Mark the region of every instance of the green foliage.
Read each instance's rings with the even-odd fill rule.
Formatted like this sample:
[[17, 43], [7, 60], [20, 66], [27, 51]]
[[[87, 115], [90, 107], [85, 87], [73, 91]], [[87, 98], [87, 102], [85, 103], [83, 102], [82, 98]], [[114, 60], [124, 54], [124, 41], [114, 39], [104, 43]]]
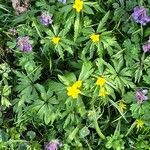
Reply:
[[123, 135], [118, 134], [120, 133], [116, 133], [110, 137], [108, 137], [108, 141], [105, 146], [106, 146], [107, 149], [113, 148], [113, 150], [121, 150], [125, 148], [124, 146], [124, 142], [122, 138], [123, 138]]
[[[55, 141], [58, 144], [56, 149], [67, 150], [104, 150], [108, 149], [117, 150], [150, 150], [150, 142], [149, 138], [150, 132], [150, 119], [149, 115], [150, 111], [150, 57], [149, 52], [143, 52], [142, 46], [149, 43], [148, 38], [150, 31], [149, 25], [142, 26], [134, 20], [132, 14], [134, 7], [139, 6], [147, 7], [147, 14], [149, 17], [150, 11], [149, 6], [150, 0], [106, 0], [83, 0], [83, 8], [81, 3], [76, 5], [74, 0], [67, 0], [65, 5], [59, 0], [41, 0], [31, 1], [26, 11], [18, 13], [12, 6], [11, 1], [1, 0], [0, 7], [0, 105], [0, 150], [40, 150], [45, 149], [45, 145], [50, 144]], [[48, 22], [47, 17], [41, 18], [42, 12], [46, 12], [53, 21], [48, 25], [43, 24]], [[19, 43], [18, 40], [26, 36], [29, 40]], [[21, 9], [27, 5], [21, 0]], [[32, 49], [28, 49], [31, 45]]]

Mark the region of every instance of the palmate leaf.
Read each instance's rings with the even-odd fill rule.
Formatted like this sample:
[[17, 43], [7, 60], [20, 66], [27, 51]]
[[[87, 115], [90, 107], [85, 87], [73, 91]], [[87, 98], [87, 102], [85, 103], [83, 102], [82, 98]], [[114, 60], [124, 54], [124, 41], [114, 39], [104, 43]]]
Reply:
[[113, 64], [114, 65], [111, 65], [107, 63], [104, 64], [107, 66], [107, 67], [104, 73], [107, 77], [108, 75], [108, 79], [110, 79], [110, 80], [118, 89], [119, 90], [120, 90], [122, 94], [125, 92], [125, 87], [126, 87], [130, 88], [128, 87], [134, 88], [135, 86], [131, 79], [131, 75], [132, 76], [130, 69], [129, 71], [129, 68], [123, 68], [124, 64], [123, 59], [121, 58], [118, 60], [112, 60]]
[[132, 115], [134, 118], [138, 118], [142, 116], [144, 117], [145, 115], [147, 117], [148, 112], [149, 114], [150, 108], [150, 103], [149, 105], [148, 101], [144, 102], [144, 103], [140, 105], [139, 103], [133, 103], [130, 108]]
[[47, 104], [44, 104], [38, 111], [37, 115], [39, 115], [39, 117], [43, 120], [44, 119], [45, 124], [49, 124], [50, 122], [53, 123], [57, 116], [57, 114], [55, 114], [52, 110], [51, 105]]
[[56, 96], [52, 96], [53, 92], [49, 90], [46, 92], [43, 86], [38, 84], [36, 86], [40, 92], [41, 97], [37, 98], [39, 99], [34, 99], [34, 101], [31, 105], [27, 107], [27, 110], [29, 110], [31, 114], [35, 114], [36, 113], [38, 118], [44, 121], [46, 123], [44, 124], [49, 124], [50, 122], [53, 123], [55, 119], [56, 119], [58, 114], [56, 113], [55, 112], [56, 108], [52, 105], [55, 105], [59, 103], [58, 99], [57, 101], [55, 97]]
[[123, 45], [125, 49], [124, 52], [125, 53], [124, 57], [126, 61], [126, 65], [129, 66], [133, 66], [135, 62], [135, 60], [139, 59], [138, 58], [138, 55], [140, 51], [139, 46], [138, 44], [134, 45], [136, 44], [132, 43], [130, 39], [128, 39], [124, 41]]

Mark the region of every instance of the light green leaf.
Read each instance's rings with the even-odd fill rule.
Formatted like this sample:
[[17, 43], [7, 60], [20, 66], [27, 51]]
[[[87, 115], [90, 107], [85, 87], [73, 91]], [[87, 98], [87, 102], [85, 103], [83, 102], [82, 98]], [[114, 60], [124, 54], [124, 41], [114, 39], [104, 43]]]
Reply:
[[108, 19], [109, 15], [110, 12], [108, 11], [99, 23], [98, 27], [96, 32], [101, 32], [101, 30], [105, 25]]
[[2, 96], [1, 99], [1, 104], [4, 106], [8, 107], [12, 105], [6, 97]]
[[79, 34], [80, 26], [80, 20], [79, 16], [80, 18], [79, 14], [77, 14], [74, 25], [74, 40], [75, 42]]
[[72, 83], [76, 81], [76, 77], [74, 73], [66, 73], [64, 76], [60, 75], [58, 75], [59, 80], [64, 84], [68, 86]]
[[79, 127], [76, 127], [69, 135], [68, 139], [72, 141], [75, 137], [78, 131], [79, 131]]
[[79, 76], [79, 80], [85, 81], [83, 80], [85, 80], [93, 73], [94, 69], [95, 68], [91, 68], [93, 67], [91, 62], [84, 62], [82, 66], [81, 72]]
[[89, 127], [84, 126], [79, 132], [79, 134], [81, 138], [85, 138], [86, 136], [90, 134], [90, 132], [88, 128]]

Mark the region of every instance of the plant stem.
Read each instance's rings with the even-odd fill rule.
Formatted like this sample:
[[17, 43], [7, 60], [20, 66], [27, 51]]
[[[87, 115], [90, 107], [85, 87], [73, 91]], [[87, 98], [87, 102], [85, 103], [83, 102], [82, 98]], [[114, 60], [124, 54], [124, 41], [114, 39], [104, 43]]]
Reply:
[[93, 123], [96, 130], [101, 139], [103, 139], [104, 141], [105, 137], [100, 128], [97, 121], [96, 112], [94, 108], [93, 109]]

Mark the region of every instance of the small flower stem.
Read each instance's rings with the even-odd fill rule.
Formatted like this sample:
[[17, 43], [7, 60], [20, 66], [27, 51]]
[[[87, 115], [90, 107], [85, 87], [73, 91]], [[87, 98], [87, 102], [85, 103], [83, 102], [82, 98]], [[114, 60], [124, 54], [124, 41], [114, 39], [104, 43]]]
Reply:
[[37, 26], [35, 21], [33, 20], [32, 26], [35, 27], [36, 30], [40, 38], [42, 38], [42, 36]]
[[141, 58], [141, 62], [142, 64], [145, 58], [145, 54], [144, 52]]
[[104, 140], [105, 138], [105, 137], [100, 128], [98, 124], [97, 119], [94, 119], [94, 126], [97, 132], [100, 137], [100, 138]]
[[131, 125], [126, 134], [125, 137], [127, 137], [134, 128], [136, 124], [135, 120], [134, 123]]
[[104, 140], [105, 138], [105, 137], [100, 128], [97, 121], [96, 113], [94, 107], [93, 109], [93, 122], [95, 129], [97, 132], [100, 138]]

